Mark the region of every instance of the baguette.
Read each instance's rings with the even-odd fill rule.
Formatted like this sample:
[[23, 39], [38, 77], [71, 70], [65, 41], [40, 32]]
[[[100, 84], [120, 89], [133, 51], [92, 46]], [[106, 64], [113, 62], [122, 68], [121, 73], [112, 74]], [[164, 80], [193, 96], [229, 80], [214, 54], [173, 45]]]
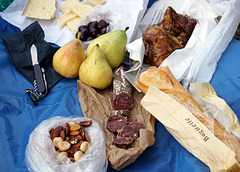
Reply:
[[228, 132], [211, 116], [206, 112], [203, 109], [199, 104], [188, 92], [177, 80], [171, 72], [167, 66], [161, 66], [159, 69], [154, 66], [150, 66], [147, 71], [141, 74], [138, 82], [136, 82], [136, 85], [145, 95], [150, 85], [153, 85], [165, 93], [170, 96], [181, 104], [187, 109], [202, 123], [222, 142], [236, 154], [235, 158], [239, 164], [240, 162], [240, 144], [238, 140]]

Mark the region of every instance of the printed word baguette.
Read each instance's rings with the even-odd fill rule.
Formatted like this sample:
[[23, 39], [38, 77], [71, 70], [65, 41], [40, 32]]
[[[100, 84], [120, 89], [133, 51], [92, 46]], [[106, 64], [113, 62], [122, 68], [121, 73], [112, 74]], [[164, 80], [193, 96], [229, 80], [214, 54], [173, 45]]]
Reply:
[[170, 96], [181, 104], [187, 109], [202, 123], [221, 141], [237, 155], [235, 157], [239, 164], [240, 162], [240, 145], [239, 141], [222, 127], [215, 119], [202, 109], [202, 108], [197, 102], [188, 92], [176, 79], [167, 66], [161, 66], [159, 69], [154, 66], [148, 68], [148, 70], [140, 75], [140, 78], [138, 82], [136, 82], [136, 85], [145, 95], [150, 85], [153, 85], [162, 91]]

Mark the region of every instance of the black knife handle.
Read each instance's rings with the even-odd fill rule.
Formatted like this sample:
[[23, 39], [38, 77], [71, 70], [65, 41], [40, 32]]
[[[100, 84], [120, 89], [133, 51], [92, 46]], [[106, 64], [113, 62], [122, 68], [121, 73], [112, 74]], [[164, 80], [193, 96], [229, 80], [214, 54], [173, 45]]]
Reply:
[[45, 83], [43, 78], [42, 71], [39, 64], [35, 64], [34, 67], [34, 72], [35, 78], [37, 81], [37, 86], [38, 88], [37, 92], [40, 93], [46, 92], [45, 91]]

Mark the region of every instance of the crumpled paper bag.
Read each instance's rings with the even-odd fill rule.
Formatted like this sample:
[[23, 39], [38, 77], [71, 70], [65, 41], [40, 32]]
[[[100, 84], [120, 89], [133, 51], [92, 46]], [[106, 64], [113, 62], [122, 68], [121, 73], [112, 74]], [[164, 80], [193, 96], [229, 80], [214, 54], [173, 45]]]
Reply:
[[140, 122], [145, 127], [139, 131], [139, 136], [128, 149], [124, 149], [116, 147], [112, 143], [114, 138], [114, 134], [108, 130], [106, 126], [107, 122], [108, 112], [113, 110], [113, 104], [112, 106], [113, 99], [113, 95], [112, 86], [106, 89], [102, 90], [96, 90], [89, 86], [78, 80], [78, 94], [79, 100], [82, 110], [84, 116], [92, 119], [96, 121], [102, 128], [105, 134], [106, 138], [107, 156], [109, 161], [110, 166], [115, 169], [120, 170], [132, 163], [137, 159], [146, 148], [152, 146], [155, 141], [154, 135], [155, 131], [155, 118], [148, 112], [144, 109], [140, 103], [141, 100], [144, 95], [136, 90], [133, 90], [133, 94], [132, 97], [134, 101], [134, 105], [130, 112], [129, 120], [131, 121]]

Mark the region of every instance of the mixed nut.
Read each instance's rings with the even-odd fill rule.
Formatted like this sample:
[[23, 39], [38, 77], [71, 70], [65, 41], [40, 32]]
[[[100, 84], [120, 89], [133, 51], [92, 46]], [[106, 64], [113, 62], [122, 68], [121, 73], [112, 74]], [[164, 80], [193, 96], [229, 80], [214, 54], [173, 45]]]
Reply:
[[61, 126], [59, 126], [55, 128], [50, 129], [49, 134], [55, 148], [60, 154], [59, 159], [60, 161], [67, 157], [73, 162], [75, 162], [81, 159], [81, 158], [87, 150], [91, 140], [88, 134], [85, 132], [84, 127], [88, 127], [92, 124], [92, 120], [88, 120], [90, 121], [83, 121], [79, 123], [72, 122], [66, 123], [65, 122], [65, 127]]

